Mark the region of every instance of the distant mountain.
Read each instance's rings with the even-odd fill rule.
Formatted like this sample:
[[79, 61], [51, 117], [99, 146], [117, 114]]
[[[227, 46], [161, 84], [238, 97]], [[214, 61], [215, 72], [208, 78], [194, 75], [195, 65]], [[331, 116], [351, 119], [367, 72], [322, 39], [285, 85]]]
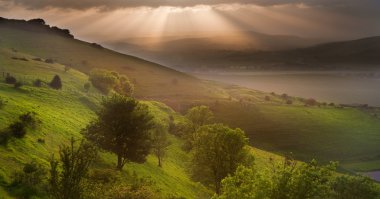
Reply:
[[233, 32], [220, 34], [207, 34], [195, 36], [171, 37], [154, 37], [128, 38], [125, 42], [115, 41], [106, 41], [102, 44], [112, 49], [144, 58], [165, 65], [178, 69], [187, 70], [191, 70], [203, 68], [204, 69], [218, 67], [229, 67], [237, 64], [230, 61], [233, 56], [240, 56], [243, 54], [250, 54], [263, 51], [274, 51], [287, 50], [291, 49], [309, 47], [327, 41], [320, 39], [310, 39], [293, 36], [283, 35], [270, 35], [249, 31], [251, 32]]

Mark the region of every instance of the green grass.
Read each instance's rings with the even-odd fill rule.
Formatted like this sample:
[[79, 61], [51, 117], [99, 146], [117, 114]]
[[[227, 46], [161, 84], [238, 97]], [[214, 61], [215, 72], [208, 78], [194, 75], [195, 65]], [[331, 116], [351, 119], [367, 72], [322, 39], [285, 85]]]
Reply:
[[[27, 85], [17, 89], [10, 85], [0, 82], [0, 97], [8, 102], [0, 111], [0, 129], [6, 128], [11, 123], [17, 119], [18, 115], [30, 111], [34, 111], [42, 122], [41, 126], [37, 130], [29, 131], [25, 137], [21, 139], [12, 138], [7, 146], [0, 146], [0, 177], [9, 183], [13, 172], [21, 169], [24, 164], [33, 160], [47, 166], [52, 154], [57, 154], [60, 145], [68, 142], [71, 137], [81, 139], [80, 131], [95, 117], [94, 111], [99, 105], [101, 95], [94, 89], [86, 94], [82, 88], [88, 77], [79, 71], [73, 70], [65, 73], [61, 64], [49, 64], [31, 61], [26, 62], [10, 59], [12, 52], [2, 49], [0, 65], [5, 66], [7, 71], [28, 84], [35, 79], [44, 77], [48, 80], [56, 74], [61, 76], [63, 83], [63, 90], [55, 90], [46, 87], [38, 88]], [[127, 164], [124, 172], [135, 172], [140, 176], [150, 177], [164, 196], [172, 194], [189, 198], [207, 198], [211, 192], [201, 184], [191, 181], [186, 169], [190, 156], [180, 149], [181, 141], [173, 136], [170, 136], [171, 145], [169, 148], [167, 156], [164, 160], [162, 169], [157, 166], [157, 161], [154, 156], [149, 156], [147, 162], [143, 164]], [[171, 114], [175, 118], [180, 117], [172, 109], [161, 103], [144, 101], [148, 106], [157, 120], [168, 121]], [[116, 162], [116, 156], [108, 153], [102, 153], [100, 162], [94, 167], [105, 168], [115, 168]], [[1, 187], [0, 195], [5, 195], [5, 190]], [[44, 139], [45, 143], [36, 142], [39, 138]]]
[[[37, 132], [33, 132], [23, 141], [13, 141], [14, 146], [6, 150], [23, 150], [19, 146], [38, 147], [37, 152], [31, 151], [31, 156], [22, 154], [14, 157], [8, 164], [7, 168], [11, 168], [14, 162], [23, 162], [32, 157], [38, 158], [50, 156], [50, 148], [62, 140], [66, 140], [71, 136], [79, 136], [78, 132], [94, 115], [92, 110], [98, 106], [96, 102], [100, 97], [93, 89], [87, 94], [83, 92], [83, 85], [87, 80], [86, 74], [93, 68], [103, 68], [117, 71], [128, 76], [136, 85], [136, 97], [143, 100], [158, 100], [176, 110], [183, 111], [194, 105], [205, 104], [211, 106], [216, 116], [216, 121], [226, 123], [233, 127], [240, 127], [249, 135], [252, 145], [259, 148], [280, 154], [293, 152], [296, 157], [302, 160], [307, 160], [315, 158], [324, 162], [335, 160], [340, 161], [343, 169], [354, 171], [373, 170], [380, 169], [380, 150], [380, 120], [372, 115], [380, 110], [363, 110], [350, 108], [314, 107], [305, 107], [300, 98], [290, 97], [294, 105], [286, 105], [284, 100], [280, 96], [213, 82], [205, 82], [165, 67], [130, 56], [121, 54], [105, 49], [95, 48], [88, 43], [59, 36], [51, 33], [25, 30], [9, 26], [1, 25], [0, 30], [1, 39], [0, 46], [0, 72], [9, 71], [15, 74], [17, 78], [29, 82], [38, 77], [48, 82], [56, 74], [60, 74], [64, 82], [64, 91], [55, 91], [47, 88], [37, 89], [28, 86], [20, 90], [16, 90], [7, 85], [0, 84], [0, 95], [5, 97], [10, 103], [0, 113], [0, 127], [4, 127], [19, 114], [25, 111], [38, 109], [47, 125]], [[31, 60], [36, 57], [53, 58], [58, 64], [47, 64]], [[46, 137], [46, 144], [41, 146], [34, 143], [37, 136]], [[158, 114], [168, 110], [162, 110], [163, 105], [155, 104], [152, 109]], [[64, 74], [62, 64], [70, 65], [75, 69]], [[9, 57], [27, 58], [29, 61], [14, 60]], [[179, 84], [173, 84], [172, 79], [177, 79]], [[270, 101], [264, 101], [265, 96], [270, 96]], [[4, 156], [10, 156], [6, 152]]]
[[212, 107], [216, 115], [217, 120], [231, 125], [245, 129], [253, 146], [281, 154], [286, 154], [292, 152], [296, 158], [306, 161], [312, 158], [325, 162], [333, 160], [340, 161], [342, 168], [352, 170], [362, 170], [369, 166], [371, 170], [380, 169], [380, 164], [376, 164], [380, 159], [380, 153], [379, 149], [380, 139], [380, 120], [367, 112], [362, 110], [350, 108], [317, 107], [291, 106], [280, 104], [275, 105], [259, 104], [221, 103], [223, 104]]

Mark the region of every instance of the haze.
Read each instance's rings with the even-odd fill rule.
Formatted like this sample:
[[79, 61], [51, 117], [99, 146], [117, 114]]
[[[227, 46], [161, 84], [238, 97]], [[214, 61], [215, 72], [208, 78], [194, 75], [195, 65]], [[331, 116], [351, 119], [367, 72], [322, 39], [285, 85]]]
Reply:
[[70, 29], [78, 38], [90, 41], [124, 41], [132, 37], [154, 37], [159, 39], [164, 36], [189, 36], [194, 37], [207, 35], [224, 34], [232, 32], [240, 32], [240, 37], [244, 38], [244, 31], [252, 31], [271, 34], [291, 35], [310, 38], [325, 38], [337, 40], [350, 39], [376, 35], [380, 34], [380, 12], [378, 12], [380, 5], [379, 1], [373, 0], [358, 1], [354, 0], [308, 0], [267, 1], [259, 0], [241, 0], [227, 1], [223, 0], [213, 1], [188, 0], [180, 1], [174, 0], [160, 1], [146, 0], [142, 1], [100, 0], [92, 1], [88, 0], [82, 1], [75, 1], [43, 0], [39, 1], [25, 0], [0, 0], [0, 16], [8, 18], [30, 19], [35, 18], [44, 18], [48, 24], [53, 24], [57, 26]]

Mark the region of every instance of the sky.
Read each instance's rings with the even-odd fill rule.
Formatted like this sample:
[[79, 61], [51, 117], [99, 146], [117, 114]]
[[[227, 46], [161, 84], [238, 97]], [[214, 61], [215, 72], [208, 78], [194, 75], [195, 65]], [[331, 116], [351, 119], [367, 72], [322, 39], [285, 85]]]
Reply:
[[352, 39], [370, 36], [380, 35], [380, 0], [0, 0], [0, 17], [22, 19], [43, 18], [48, 24], [69, 29], [78, 38], [93, 41], [120, 41], [133, 37], [187, 36], [209, 34], [226, 34], [232, 32], [254, 31], [267, 34], [293, 35], [310, 38]]

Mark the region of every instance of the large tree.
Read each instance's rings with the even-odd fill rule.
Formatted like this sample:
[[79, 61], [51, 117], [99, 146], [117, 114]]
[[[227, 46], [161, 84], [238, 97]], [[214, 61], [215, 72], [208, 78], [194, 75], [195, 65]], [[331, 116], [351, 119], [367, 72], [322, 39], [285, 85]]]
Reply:
[[196, 134], [197, 136], [194, 144], [192, 164], [192, 175], [195, 180], [198, 180], [206, 184], [213, 184], [216, 192], [218, 195], [220, 193], [221, 183], [222, 179], [235, 171], [239, 164], [242, 164], [246, 160], [247, 154], [246, 146], [248, 141], [243, 131], [239, 129], [232, 129], [222, 124], [214, 124], [200, 127]]
[[110, 151], [116, 154], [118, 159], [116, 168], [121, 170], [128, 161], [141, 163], [146, 161], [146, 157], [149, 153], [151, 149], [150, 131], [152, 127], [152, 117], [149, 113], [147, 106], [139, 103], [135, 99], [116, 94], [111, 97], [104, 100], [102, 104], [103, 106], [97, 114], [98, 118], [87, 127], [84, 133], [85, 137], [93, 142], [101, 148], [105, 150]]

